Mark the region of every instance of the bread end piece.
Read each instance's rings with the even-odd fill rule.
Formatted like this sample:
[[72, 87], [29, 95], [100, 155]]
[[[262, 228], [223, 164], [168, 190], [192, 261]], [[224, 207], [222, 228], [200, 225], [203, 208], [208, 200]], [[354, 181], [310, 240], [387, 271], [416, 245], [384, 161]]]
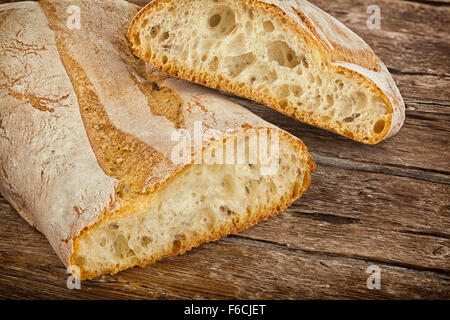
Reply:
[[403, 124], [405, 116], [404, 102], [387, 68], [364, 41], [341, 23], [328, 14], [306, 1], [273, 1], [235, 0], [206, 1], [202, 0], [186, 1], [156, 0], [149, 4], [136, 15], [129, 29], [128, 37], [135, 54], [165, 73], [193, 82], [232, 93], [262, 103], [282, 113], [309, 124], [329, 130], [366, 144], [375, 144], [397, 133]]
[[179, 255], [203, 243], [216, 240], [241, 231], [282, 212], [305, 192], [309, 186], [315, 165], [302, 142], [282, 130], [271, 128], [260, 128], [256, 130], [248, 128], [240, 133], [208, 146], [203, 149], [203, 158], [232, 143], [237, 150], [246, 150], [248, 159], [248, 138], [256, 133], [259, 138], [263, 132], [269, 132], [270, 139], [274, 139], [274, 133], [279, 141], [279, 153], [277, 157], [275, 171], [268, 174], [263, 173], [265, 165], [259, 154], [255, 165], [248, 162], [241, 164], [188, 164], [155, 188], [151, 193], [143, 195], [131, 201], [129, 206], [121, 207], [119, 211], [106, 212], [97, 223], [83, 230], [74, 240], [74, 249], [70, 263], [80, 268], [82, 279], [91, 279], [103, 274], [114, 274], [122, 270], [135, 266], [145, 266], [166, 257]]

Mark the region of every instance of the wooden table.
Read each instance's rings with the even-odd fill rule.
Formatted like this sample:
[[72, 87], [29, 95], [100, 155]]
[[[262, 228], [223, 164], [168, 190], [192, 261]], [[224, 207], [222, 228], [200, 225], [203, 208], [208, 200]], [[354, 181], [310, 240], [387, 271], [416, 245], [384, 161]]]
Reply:
[[[310, 188], [303, 197], [284, 213], [246, 231], [200, 247], [182, 256], [169, 258], [145, 268], [134, 268], [112, 276], [104, 276], [96, 280], [82, 282], [81, 290], [68, 290], [66, 286], [67, 272], [43, 235], [31, 228], [0, 195], [0, 298], [66, 298], [201, 299], [208, 298], [267, 299], [404, 298], [419, 299], [450, 298], [450, 51], [450, 0], [427, 1], [353, 0], [330, 1], [314, 0], [313, 2], [339, 19], [365, 39], [390, 69], [408, 106], [405, 126], [398, 135], [375, 146], [366, 146], [325, 131], [302, 124], [257, 104], [238, 98], [232, 98], [260, 116], [299, 137], [305, 142], [318, 165]], [[376, 3], [382, 10], [381, 30], [368, 30], [366, 23], [368, 18], [367, 7]], [[367, 267], [377, 265], [381, 272], [381, 289], [367, 289]]]

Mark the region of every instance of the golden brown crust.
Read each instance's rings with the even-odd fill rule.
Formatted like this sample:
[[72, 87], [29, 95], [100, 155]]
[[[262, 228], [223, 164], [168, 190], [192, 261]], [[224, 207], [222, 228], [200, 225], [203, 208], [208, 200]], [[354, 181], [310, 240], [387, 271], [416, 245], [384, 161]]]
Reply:
[[397, 133], [404, 121], [404, 102], [394, 82], [387, 69], [366, 43], [359, 37], [334, 18], [306, 1], [284, 1], [238, 0], [241, 2], [259, 7], [265, 10], [271, 19], [284, 18], [289, 26], [304, 38], [310, 46], [318, 50], [323, 61], [330, 69], [342, 74], [370, 90], [384, 101], [387, 107], [386, 125], [382, 131], [368, 136], [364, 134], [351, 132], [347, 129], [312, 117], [306, 110], [293, 111], [295, 109], [284, 106], [279, 99], [254, 89], [249, 84], [233, 82], [216, 75], [187, 67], [180, 61], [172, 60], [168, 63], [163, 63], [158, 55], [154, 58], [149, 56], [141, 49], [137, 40], [141, 23], [151, 12], [160, 10], [169, 4], [173, 4], [173, 0], [157, 0], [150, 3], [135, 16], [129, 28], [128, 37], [135, 54], [167, 74], [210, 87], [232, 93], [266, 105], [286, 115], [315, 126], [329, 130], [358, 141], [369, 144], [375, 144], [388, 137]]

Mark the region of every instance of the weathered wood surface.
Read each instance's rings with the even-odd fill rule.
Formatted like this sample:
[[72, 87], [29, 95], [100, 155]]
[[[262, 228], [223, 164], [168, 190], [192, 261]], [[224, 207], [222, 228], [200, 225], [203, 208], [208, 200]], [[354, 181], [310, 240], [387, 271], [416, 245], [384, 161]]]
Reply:
[[[252, 299], [353, 298], [368, 299], [375, 298], [450, 299], [450, 35], [450, 1], [376, 1], [382, 12], [381, 30], [370, 30], [366, 28], [367, 7], [375, 2], [368, 0], [344, 0], [338, 1], [316, 0], [312, 2], [335, 16], [363, 37], [390, 69], [405, 99], [408, 111], [405, 126], [398, 135], [376, 146], [365, 146], [325, 131], [302, 124], [248, 100], [232, 98], [260, 116], [301, 138], [308, 147], [318, 165], [310, 190], [296, 203], [283, 214], [246, 231], [200, 247], [182, 256], [170, 258], [145, 268], [134, 268], [115, 275], [83, 282], [81, 290], [67, 290], [65, 270], [43, 236], [25, 223], [4, 199], [0, 197], [0, 273], [0, 298], [68, 298], [197, 299], [248, 298]], [[381, 267], [381, 290], [370, 290], [366, 288], [367, 268], [370, 264]], [[147, 1], [134, 1], [142, 5]]]

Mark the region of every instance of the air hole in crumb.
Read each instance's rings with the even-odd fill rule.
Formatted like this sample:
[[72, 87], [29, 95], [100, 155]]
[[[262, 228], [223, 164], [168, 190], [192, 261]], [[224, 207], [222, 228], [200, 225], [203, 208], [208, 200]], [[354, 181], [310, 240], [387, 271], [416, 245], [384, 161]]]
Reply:
[[116, 223], [112, 223], [109, 225], [109, 229], [114, 230], [120, 229], [119, 228], [119, 227]]
[[309, 64], [305, 57], [302, 58], [302, 63], [303, 67], [307, 69], [309, 68]]
[[272, 22], [270, 21], [265, 21], [263, 24], [264, 31], [268, 33], [269, 33], [273, 32], [275, 28]]
[[213, 71], [216, 71], [218, 69], [219, 61], [218, 57], [216, 56], [210, 61], [209, 65], [209, 69]]
[[352, 114], [352, 116], [346, 118], [342, 121], [349, 123], [349, 122], [353, 122], [354, 120], [360, 116], [360, 114], [359, 113], [356, 113]]
[[377, 134], [381, 133], [384, 129], [385, 127], [385, 121], [383, 120], [378, 120], [375, 124], [373, 129], [376, 134]]
[[252, 9], [250, 9], [249, 12], [249, 19], [252, 20], [254, 19], [254, 14]]
[[299, 98], [303, 93], [303, 91], [301, 87], [296, 85], [292, 85], [290, 86], [290, 90], [294, 95], [295, 97]]
[[152, 38], [155, 38], [158, 34], [160, 30], [160, 26], [158, 25], [154, 26], [153, 26], [150, 31], [150, 34]]
[[321, 86], [322, 84], [322, 78], [319, 76], [316, 77], [316, 82], [318, 86]]
[[143, 247], [147, 247], [152, 241], [152, 239], [150, 237], [146, 236], [145, 236], [141, 238], [141, 244]]
[[160, 42], [162, 42], [168, 39], [170, 35], [169, 32], [164, 32], [160, 37]]
[[138, 46], [139, 46], [141, 42], [140, 41], [140, 35], [138, 34], [134, 34], [133, 39], [134, 43]]
[[270, 43], [268, 47], [268, 56], [270, 60], [275, 61], [281, 66], [292, 68], [296, 67], [300, 62], [300, 60], [286, 42], [277, 40]]
[[332, 106], [334, 103], [334, 99], [333, 95], [328, 94], [326, 98], [327, 98], [327, 100], [328, 106]]
[[116, 254], [122, 256], [123, 258], [127, 254], [129, 249], [127, 240], [123, 235], [119, 235], [114, 242], [114, 247]]
[[168, 57], [164, 55], [164, 57], [163, 55], [161, 60], [163, 64], [166, 64], [168, 61]]
[[212, 28], [214, 28], [218, 26], [221, 21], [222, 18], [221, 17], [219, 14], [214, 14], [214, 15], [210, 17], [209, 22], [209, 26]]
[[173, 246], [172, 248], [173, 252], [178, 252], [181, 248], [181, 242], [180, 240], [176, 240], [174, 241], [173, 242]]
[[238, 56], [226, 57], [225, 60], [228, 69], [228, 73], [229, 73], [231, 77], [236, 77], [240, 74], [249, 66], [253, 64], [256, 60], [256, 56], [251, 52]]
[[281, 99], [288, 97], [290, 94], [289, 85], [285, 84], [284, 85], [278, 86], [276, 90], [277, 92], [277, 96]]
[[220, 6], [222, 7], [217, 7], [213, 9], [214, 10], [210, 13], [210, 17], [208, 20], [208, 25], [212, 31], [218, 35], [224, 37], [231, 33], [236, 27], [236, 22], [235, 15], [234, 11], [230, 8], [226, 6]]
[[220, 210], [223, 214], [230, 215], [232, 214], [232, 211], [226, 206], [220, 206]]

